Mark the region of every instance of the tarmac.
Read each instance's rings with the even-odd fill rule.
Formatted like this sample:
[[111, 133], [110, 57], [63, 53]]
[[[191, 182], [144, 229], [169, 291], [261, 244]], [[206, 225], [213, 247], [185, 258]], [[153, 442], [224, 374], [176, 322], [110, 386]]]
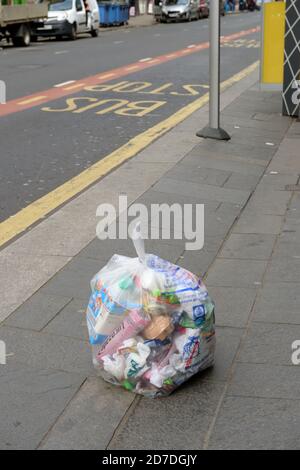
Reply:
[[[0, 339], [7, 344], [7, 366], [0, 366], [0, 449], [159, 449], [163, 450], [240, 449], [298, 449], [300, 440], [300, 373], [292, 359], [292, 343], [300, 338], [300, 209], [299, 160], [300, 122], [281, 116], [281, 95], [276, 92], [259, 91], [257, 71], [222, 93], [222, 125], [232, 137], [229, 143], [200, 139], [194, 134], [208, 122], [208, 106], [203, 108], [19, 238], [0, 252], [0, 296]], [[99, 240], [94, 237], [97, 223], [96, 208], [102, 202], [116, 204], [120, 193], [127, 193], [129, 203], [205, 203], [205, 244], [201, 252], [185, 251], [185, 240], [152, 240], [146, 244], [147, 249], [202, 276], [216, 304], [217, 346], [215, 366], [192, 379], [167, 398], [153, 400], [139, 397], [106, 383], [93, 370], [85, 320], [85, 311], [90, 291], [89, 281], [114, 253], [135, 256], [130, 240]]]

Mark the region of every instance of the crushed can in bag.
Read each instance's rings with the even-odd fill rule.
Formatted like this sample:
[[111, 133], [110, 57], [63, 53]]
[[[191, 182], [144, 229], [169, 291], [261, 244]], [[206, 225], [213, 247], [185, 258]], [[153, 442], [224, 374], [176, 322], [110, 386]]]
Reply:
[[107, 264], [91, 281], [92, 292], [87, 309], [87, 322], [90, 341], [93, 351], [93, 362], [102, 377], [108, 382], [148, 397], [166, 396], [192, 376], [213, 365], [215, 350], [215, 323], [214, 304], [201, 280], [190, 272], [154, 255], [145, 253], [143, 242], [139, 236], [134, 239], [138, 255], [137, 259], [114, 255]]

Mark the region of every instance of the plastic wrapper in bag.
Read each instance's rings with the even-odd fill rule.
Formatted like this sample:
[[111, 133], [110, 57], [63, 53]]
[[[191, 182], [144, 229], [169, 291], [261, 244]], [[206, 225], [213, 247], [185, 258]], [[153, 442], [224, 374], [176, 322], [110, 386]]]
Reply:
[[114, 255], [107, 264], [91, 281], [92, 292], [87, 309], [87, 319], [90, 341], [93, 351], [93, 361], [103, 378], [107, 381], [148, 397], [155, 397], [167, 395], [193, 375], [213, 365], [215, 349], [215, 329], [214, 304], [201, 280], [197, 276], [182, 268], [151, 254], [145, 254], [142, 239], [136, 239], [135, 243], [139, 257], [135, 258]]

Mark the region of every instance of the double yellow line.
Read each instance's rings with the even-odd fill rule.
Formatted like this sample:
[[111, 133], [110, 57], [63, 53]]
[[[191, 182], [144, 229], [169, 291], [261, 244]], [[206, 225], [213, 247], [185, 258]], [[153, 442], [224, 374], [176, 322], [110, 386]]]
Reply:
[[[193, 113], [203, 107], [209, 100], [209, 93], [206, 94], [181, 109], [168, 118], [162, 121], [151, 128], [131, 139], [125, 144], [90, 167], [47, 194], [32, 203], [17, 213], [0, 224], [0, 247], [5, 244], [53, 211], [62, 205], [119, 166], [123, 163], [136, 155], [154, 141], [191, 115]], [[221, 86], [222, 92], [250, 74], [258, 67], [258, 61], [249, 66], [222, 83]]]

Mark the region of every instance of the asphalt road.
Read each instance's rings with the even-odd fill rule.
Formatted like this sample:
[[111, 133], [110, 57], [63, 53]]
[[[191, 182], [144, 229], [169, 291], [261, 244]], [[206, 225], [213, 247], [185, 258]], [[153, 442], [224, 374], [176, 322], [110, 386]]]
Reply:
[[[0, 118], [0, 221], [4, 220], [74, 176], [125, 143], [131, 138], [156, 124], [207, 92], [209, 75], [208, 64], [208, 50], [204, 48], [199, 52], [157, 64], [144, 70], [128, 72], [125, 76], [111, 80], [101, 87], [92, 89], [87, 87], [70, 95], [40, 105], [35, 103], [30, 109], [18, 111]], [[15, 49], [5, 46], [0, 53], [0, 79], [7, 83], [7, 100], [19, 99], [24, 101], [26, 96], [49, 89], [64, 82], [76, 81], [148, 58], [172, 53], [183, 48], [208, 41], [208, 20], [196, 22], [160, 25], [149, 27], [110, 31], [94, 39], [88, 37], [79, 39], [75, 42], [65, 41], [43, 41], [27, 49]], [[259, 55], [259, 32], [229, 41], [222, 49], [221, 79], [225, 80], [257, 60]], [[228, 36], [260, 25], [260, 15], [255, 12], [224, 17], [222, 21], [222, 35]]]

